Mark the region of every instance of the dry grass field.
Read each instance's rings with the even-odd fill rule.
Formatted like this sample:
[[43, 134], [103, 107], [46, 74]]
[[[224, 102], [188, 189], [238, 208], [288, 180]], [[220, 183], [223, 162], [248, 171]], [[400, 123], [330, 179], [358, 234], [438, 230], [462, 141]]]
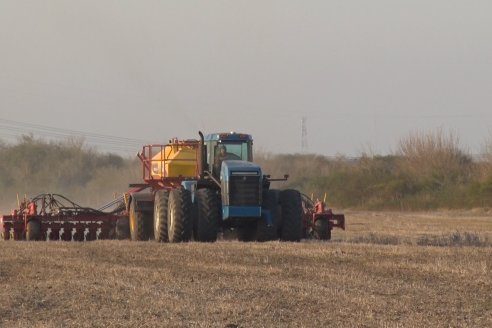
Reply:
[[102, 241], [82, 243], [44, 242], [0, 242], [0, 327], [322, 327], [492, 327], [492, 215], [483, 212], [395, 213], [348, 212], [347, 217], [347, 231], [334, 231], [332, 242], [278, 243], [243, 243], [232, 241], [222, 241], [212, 244], [159, 244], [152, 242]]

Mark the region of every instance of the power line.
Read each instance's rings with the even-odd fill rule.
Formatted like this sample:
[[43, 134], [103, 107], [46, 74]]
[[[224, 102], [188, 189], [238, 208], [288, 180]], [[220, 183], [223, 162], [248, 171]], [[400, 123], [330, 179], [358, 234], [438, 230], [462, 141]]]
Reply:
[[68, 129], [59, 128], [55, 127], [23, 122], [16, 121], [4, 119], [0, 119], [0, 123], [4, 123], [9, 125], [30, 128], [37, 130], [41, 130], [58, 132], [63, 134], [74, 135], [78, 135], [86, 137], [102, 138], [108, 140], [115, 140], [127, 142], [138, 143], [144, 143], [148, 141], [142, 139], [138, 139], [132, 138], [115, 136], [97, 133], [88, 132], [84, 131]]
[[40, 136], [47, 137], [51, 139], [60, 140], [67, 139], [71, 137], [81, 137], [89, 145], [108, 151], [115, 151], [127, 154], [132, 154], [144, 144], [149, 144], [148, 140], [139, 139], [109, 135], [84, 131], [60, 128], [36, 124], [4, 119], [0, 119], [0, 136], [4, 136], [10, 138], [15, 137], [19, 138], [27, 134], [31, 134], [34, 136]]

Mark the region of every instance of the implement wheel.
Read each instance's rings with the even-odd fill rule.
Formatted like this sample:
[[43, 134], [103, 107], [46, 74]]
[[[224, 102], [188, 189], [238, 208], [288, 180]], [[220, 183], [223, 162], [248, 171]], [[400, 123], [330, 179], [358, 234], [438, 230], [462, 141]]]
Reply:
[[284, 190], [280, 193], [280, 201], [282, 214], [282, 218], [280, 234], [280, 239], [283, 241], [300, 241], [302, 235], [303, 213], [301, 195], [297, 190], [288, 189]]
[[167, 219], [168, 227], [168, 236], [169, 242], [175, 243], [188, 241], [191, 239], [192, 229], [192, 211], [191, 192], [185, 189], [172, 189], [169, 194]]
[[129, 239], [130, 237], [130, 233], [129, 218], [127, 217], [121, 217], [116, 220], [115, 232], [117, 240]]
[[26, 240], [29, 241], [39, 240], [40, 236], [40, 232], [41, 228], [39, 221], [35, 220], [32, 220], [27, 223], [26, 234]]
[[0, 239], [2, 240], [6, 240], [4, 241], [10, 240], [10, 227], [7, 226], [6, 228], [4, 225], [2, 233], [1, 231], [0, 234]]
[[330, 240], [331, 238], [331, 229], [330, 224], [328, 219], [324, 218], [317, 219], [314, 225], [314, 236], [316, 239], [323, 240]]
[[135, 209], [135, 203], [132, 201], [130, 204], [129, 218], [130, 226], [130, 233], [132, 241], [141, 241], [148, 240], [149, 238], [148, 234], [145, 228], [145, 218], [143, 213]]
[[195, 208], [196, 214], [194, 220], [194, 237], [196, 241], [205, 242], [215, 242], [217, 239], [218, 225], [220, 217], [219, 206], [219, 201], [217, 195], [213, 190], [204, 188], [205, 189], [200, 189], [195, 192]]
[[168, 212], [169, 190], [160, 190], [155, 193], [154, 208], [154, 215], [153, 219], [154, 225], [154, 237], [157, 242], [169, 242], [168, 233]]

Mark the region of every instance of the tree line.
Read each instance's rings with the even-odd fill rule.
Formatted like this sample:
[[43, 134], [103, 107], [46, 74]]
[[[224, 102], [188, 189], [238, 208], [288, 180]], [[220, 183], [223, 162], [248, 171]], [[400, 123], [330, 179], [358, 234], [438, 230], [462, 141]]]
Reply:
[[400, 140], [394, 153], [385, 156], [363, 153], [360, 157], [353, 159], [342, 156], [334, 159], [314, 154], [306, 155], [276, 155], [262, 154], [255, 159], [268, 171], [278, 176], [286, 172], [290, 173], [291, 178], [286, 187], [296, 188], [321, 199], [326, 192], [328, 205], [339, 208], [411, 210], [484, 208], [492, 206], [492, 140], [484, 142], [483, 157], [474, 159], [460, 144], [459, 136], [451, 132], [447, 134], [441, 130], [412, 133]]
[[[287, 182], [275, 183], [277, 188], [295, 188], [321, 199], [326, 192], [328, 205], [336, 208], [410, 210], [447, 209], [463, 209], [492, 206], [492, 142], [485, 142], [483, 158], [475, 159], [461, 148], [457, 135], [440, 130], [424, 133], [413, 133], [402, 139], [394, 153], [384, 156], [365, 153], [356, 158], [339, 157], [331, 158], [315, 154], [285, 154], [255, 153], [255, 162], [261, 165], [264, 172], [278, 178], [287, 173], [291, 176]], [[141, 182], [141, 164], [137, 158], [126, 158], [110, 153], [102, 153], [85, 145], [82, 139], [67, 140], [62, 142], [47, 141], [24, 135], [16, 144], [0, 143], [0, 207], [4, 211], [16, 206], [16, 195], [32, 197], [40, 193], [57, 193], [65, 195], [81, 205], [98, 207], [127, 191], [128, 183]]]
[[139, 172], [136, 159], [126, 159], [112, 153], [101, 153], [86, 145], [82, 139], [74, 139], [61, 142], [46, 141], [29, 136], [22, 136], [17, 143], [12, 145], [0, 143], [0, 205], [3, 210], [10, 209], [16, 206], [18, 194], [22, 199], [26, 194], [29, 198], [41, 193], [56, 193], [64, 195], [83, 206], [99, 207], [108, 202], [126, 190], [130, 182], [139, 182]]

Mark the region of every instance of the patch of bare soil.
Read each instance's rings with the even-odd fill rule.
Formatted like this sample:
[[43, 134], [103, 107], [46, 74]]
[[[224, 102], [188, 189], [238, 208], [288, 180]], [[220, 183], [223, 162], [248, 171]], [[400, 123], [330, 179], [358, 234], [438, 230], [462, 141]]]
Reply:
[[[371, 233], [385, 235], [392, 233], [386, 221], [392, 214], [384, 213], [382, 218], [366, 213], [347, 214], [348, 228], [347, 232], [335, 231], [333, 242], [271, 243], [245, 243], [226, 241], [214, 243], [158, 244], [154, 242], [102, 241], [81, 243], [49, 242], [0, 242], [0, 327], [305, 327], [492, 327], [492, 246], [425, 246], [409, 243], [390, 245], [355, 241]], [[443, 216], [449, 230], [438, 228], [430, 232], [420, 226], [425, 220], [432, 226], [440, 225], [440, 216], [431, 216], [431, 222], [419, 216], [403, 217], [393, 214], [397, 238], [417, 238], [422, 234], [463, 232], [461, 220], [454, 221], [451, 216]], [[467, 218], [480, 233], [491, 233], [490, 218]], [[449, 229], [449, 220], [460, 223]], [[407, 233], [403, 227], [408, 223]]]

